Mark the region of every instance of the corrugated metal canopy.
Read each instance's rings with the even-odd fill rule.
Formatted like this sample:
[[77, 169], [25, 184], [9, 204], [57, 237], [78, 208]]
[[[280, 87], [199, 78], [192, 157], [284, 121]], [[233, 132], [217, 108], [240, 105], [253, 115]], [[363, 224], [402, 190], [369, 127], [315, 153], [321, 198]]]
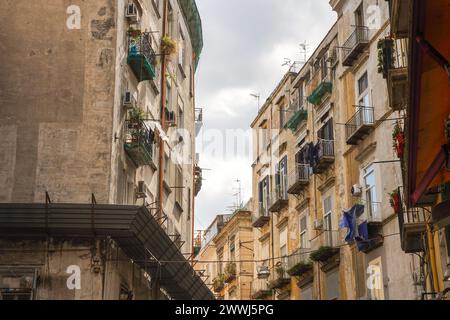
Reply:
[[[55, 238], [75, 237], [80, 238], [94, 238], [111, 237], [127, 255], [131, 259], [154, 278], [158, 277], [162, 288], [175, 300], [213, 300], [214, 296], [173, 242], [145, 207], [109, 205], [53, 204], [48, 204], [48, 211], [45, 204], [0, 204], [0, 229], [1, 237], [18, 236], [25, 238], [44, 238], [49, 235]], [[161, 263], [151, 262], [152, 256]]]

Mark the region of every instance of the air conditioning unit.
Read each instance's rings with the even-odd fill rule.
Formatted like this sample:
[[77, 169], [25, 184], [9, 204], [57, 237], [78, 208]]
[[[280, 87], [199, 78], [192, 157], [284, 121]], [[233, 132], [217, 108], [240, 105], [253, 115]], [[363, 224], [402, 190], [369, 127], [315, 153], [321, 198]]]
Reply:
[[130, 91], [126, 91], [123, 98], [123, 106], [127, 108], [129, 108], [133, 107], [133, 96], [131, 92]]
[[354, 197], [361, 197], [362, 195], [362, 187], [360, 185], [356, 184], [352, 187], [351, 192]]
[[270, 271], [268, 266], [259, 266], [257, 270], [258, 278], [259, 279], [268, 279], [270, 275]]
[[323, 220], [321, 219], [316, 219], [314, 222], [314, 230], [319, 231], [319, 230], [323, 230]]
[[139, 21], [139, 14], [137, 6], [133, 3], [131, 2], [127, 5], [126, 9], [125, 16], [129, 21], [136, 23]]
[[147, 186], [144, 181], [139, 181], [136, 190], [136, 198], [139, 199], [145, 199], [147, 196]]

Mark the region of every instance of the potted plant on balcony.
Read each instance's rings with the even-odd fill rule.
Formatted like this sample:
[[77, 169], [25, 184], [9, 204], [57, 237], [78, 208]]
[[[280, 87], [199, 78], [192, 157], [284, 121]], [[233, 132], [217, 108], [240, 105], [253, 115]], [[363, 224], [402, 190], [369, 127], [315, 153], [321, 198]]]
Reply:
[[177, 49], [177, 44], [175, 40], [174, 40], [170, 37], [166, 35], [167, 36], [163, 36], [161, 40], [161, 45], [162, 53], [166, 55], [171, 55], [175, 53]]
[[222, 274], [219, 275], [213, 279], [213, 288], [214, 292], [219, 293], [224, 287], [224, 275]]
[[383, 78], [387, 79], [389, 68], [390, 70], [393, 66], [394, 61], [393, 48], [394, 40], [387, 38], [384, 39], [380, 39], [377, 46], [378, 48], [378, 73], [379, 73], [383, 74]]
[[396, 123], [392, 136], [393, 142], [393, 148], [396, 154], [399, 159], [403, 159], [404, 155], [405, 140], [405, 136], [404, 132], [399, 123]]
[[225, 282], [229, 282], [235, 279], [236, 275], [236, 263], [229, 263], [226, 265], [225, 272]]
[[310, 258], [312, 261], [319, 262], [324, 262], [336, 254], [340, 250], [337, 248], [333, 248], [329, 246], [321, 246], [320, 248], [310, 254]]
[[389, 194], [390, 198], [390, 204], [393, 209], [395, 214], [399, 214], [400, 212], [400, 204], [401, 206], [400, 199], [400, 195], [398, 189], [395, 190]]
[[291, 276], [300, 276], [302, 275], [313, 268], [313, 266], [312, 262], [308, 261], [309, 262], [303, 261], [300, 262], [288, 270], [287, 273]]
[[128, 34], [131, 38], [136, 39], [140, 37], [141, 35], [141, 30], [139, 29], [134, 29], [131, 25], [128, 30]]

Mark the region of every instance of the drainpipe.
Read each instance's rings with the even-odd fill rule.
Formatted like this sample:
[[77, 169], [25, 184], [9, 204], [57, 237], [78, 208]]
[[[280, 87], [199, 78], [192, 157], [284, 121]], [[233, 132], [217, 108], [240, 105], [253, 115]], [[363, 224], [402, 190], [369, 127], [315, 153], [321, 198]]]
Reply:
[[[192, 206], [191, 215], [191, 244], [192, 244], [191, 248], [192, 252], [191, 259], [191, 264], [194, 268], [194, 262], [195, 246], [194, 242], [195, 238], [194, 239], [195, 227], [195, 203], [196, 199], [195, 194], [195, 184], [196, 148], [196, 142], [195, 140], [197, 136], [193, 135], [192, 148], [192, 186], [190, 194], [191, 200], [192, 201], [191, 208]], [[190, 73], [191, 71], [192, 90], [193, 98], [192, 96], [193, 104], [194, 126], [194, 130], [191, 132], [196, 132], [195, 123], [196, 119], [195, 118], [196, 98], [195, 85], [195, 72], [194, 67], [191, 67]], [[195, 64], [195, 52], [192, 59], [193, 65]]]
[[431, 267], [432, 280], [433, 288], [432, 292], [441, 292], [438, 279], [436, 256], [435, 257], [436, 252], [434, 244], [434, 239], [430, 224], [427, 223], [427, 238], [430, 261]]
[[[160, 221], [162, 220], [163, 200], [164, 193], [163, 195], [164, 169], [164, 142], [160, 136], [159, 141], [159, 174], [158, 187], [159, 209], [157, 215]], [[166, 55], [161, 55], [161, 103], [160, 116], [161, 126], [164, 131], [165, 129], [165, 119], [166, 97], [166, 68], [167, 60]], [[168, 14], [168, 0], [164, 0], [163, 9], [163, 20], [161, 36], [165, 36], [167, 32]], [[152, 282], [152, 296], [154, 300], [158, 300], [160, 288], [159, 283], [159, 279], [155, 278]]]

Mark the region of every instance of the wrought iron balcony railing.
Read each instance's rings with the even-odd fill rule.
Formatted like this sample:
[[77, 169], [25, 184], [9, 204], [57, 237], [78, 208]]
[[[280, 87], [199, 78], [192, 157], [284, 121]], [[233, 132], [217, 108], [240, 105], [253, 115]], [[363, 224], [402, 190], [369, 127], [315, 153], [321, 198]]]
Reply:
[[317, 160], [314, 165], [313, 170], [313, 174], [320, 174], [326, 171], [335, 160], [334, 140], [319, 139], [318, 143], [316, 144], [317, 156]]
[[252, 299], [258, 300], [260, 299], [264, 299], [271, 296], [272, 294], [272, 290], [268, 288], [268, 283], [267, 279], [254, 279], [252, 285]]
[[288, 257], [288, 261], [287, 266], [288, 270], [287, 272], [292, 276], [300, 276], [312, 269], [312, 261], [310, 260], [310, 256], [311, 248], [299, 248]]
[[269, 211], [268, 208], [268, 204], [264, 202], [259, 202], [258, 207], [258, 211], [256, 215], [253, 219], [253, 227], [258, 228], [260, 228], [270, 221]]
[[196, 108], [195, 111], [195, 119], [196, 135], [197, 137], [200, 132], [203, 126], [203, 109], [199, 108]]
[[329, 230], [322, 230], [317, 236], [311, 240], [311, 245], [312, 251], [310, 255], [310, 259], [314, 261], [323, 262], [327, 261], [327, 260], [340, 252], [340, 247], [344, 245], [343, 237], [341, 235], [339, 231]]
[[142, 120], [131, 120], [127, 121], [126, 120], [124, 134], [125, 132], [124, 147], [126, 152], [131, 159], [137, 167], [142, 166], [149, 165], [156, 168], [153, 159], [155, 153], [156, 145], [154, 139], [154, 132], [152, 132]]
[[307, 101], [312, 104], [315, 105], [319, 105], [326, 94], [331, 94], [332, 92], [332, 83], [328, 74], [327, 76], [323, 77], [318, 85], [313, 91], [309, 97], [308, 95]]
[[151, 37], [150, 33], [146, 32], [142, 33], [139, 30], [129, 31], [128, 40], [128, 57], [127, 61], [139, 82], [142, 81], [155, 79], [156, 75], [155, 59], [156, 55], [151, 45]]
[[288, 194], [300, 194], [308, 185], [310, 181], [311, 172], [311, 168], [309, 164], [296, 164], [295, 168], [290, 174], [288, 178], [289, 184]]
[[277, 185], [275, 189], [270, 195], [269, 200], [269, 211], [272, 212], [278, 212], [287, 206], [288, 202], [288, 198], [287, 187], [283, 185]]
[[359, 55], [363, 52], [368, 45], [369, 41], [369, 28], [365, 26], [355, 26], [354, 30], [347, 40], [345, 42], [342, 47], [342, 64], [345, 66], [353, 66], [354, 62], [358, 59]]
[[357, 145], [373, 128], [375, 123], [374, 114], [374, 108], [370, 107], [360, 106], [356, 106], [357, 110], [356, 112], [346, 124], [346, 134], [347, 144], [352, 145]]
[[288, 257], [285, 258], [276, 260], [275, 262], [275, 266], [270, 275], [269, 280], [268, 287], [271, 289], [278, 289], [282, 288], [290, 283], [291, 276], [288, 273], [287, 261]]

